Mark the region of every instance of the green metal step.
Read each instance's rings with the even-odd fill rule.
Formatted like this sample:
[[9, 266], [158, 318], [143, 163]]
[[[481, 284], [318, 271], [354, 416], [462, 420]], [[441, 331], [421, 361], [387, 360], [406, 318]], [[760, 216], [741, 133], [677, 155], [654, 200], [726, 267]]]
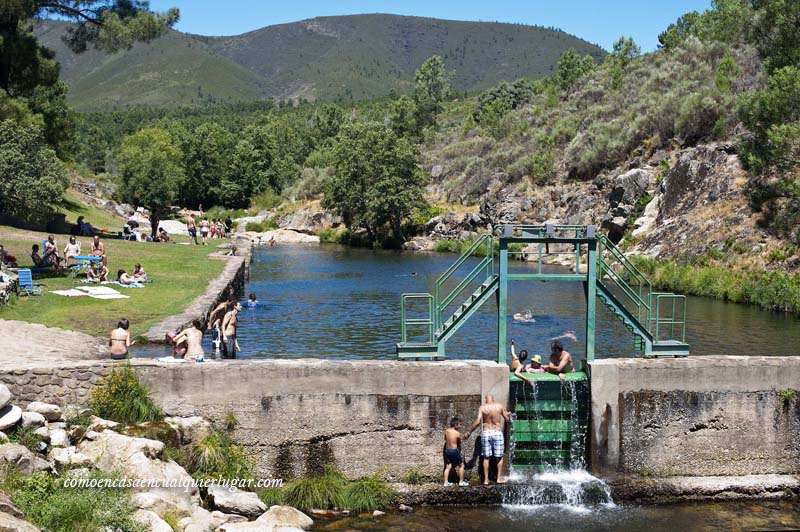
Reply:
[[539, 450], [514, 450], [513, 457], [515, 462], [520, 461], [526, 462], [559, 459], [569, 459], [571, 455], [571, 449], [541, 449]]
[[557, 420], [515, 420], [513, 423], [514, 434], [529, 432], [569, 432], [574, 431], [575, 423], [572, 419], [565, 420], [561, 419]]
[[553, 464], [515, 464], [511, 464], [510, 469], [514, 471], [540, 472], [548, 471], [553, 469]]
[[513, 440], [519, 443], [526, 442], [532, 442], [536, 443], [543, 442], [553, 442], [557, 441], [564, 442], [572, 442], [573, 431], [561, 432], [549, 432], [541, 431], [539, 432], [515, 432], [513, 435]]
[[396, 343], [396, 351], [399, 358], [433, 358], [440, 357], [436, 343], [412, 343]]
[[567, 411], [571, 412], [574, 404], [570, 401], [546, 400], [535, 400], [537, 401], [525, 402], [517, 402], [515, 409], [515, 412], [526, 412], [559, 411]]

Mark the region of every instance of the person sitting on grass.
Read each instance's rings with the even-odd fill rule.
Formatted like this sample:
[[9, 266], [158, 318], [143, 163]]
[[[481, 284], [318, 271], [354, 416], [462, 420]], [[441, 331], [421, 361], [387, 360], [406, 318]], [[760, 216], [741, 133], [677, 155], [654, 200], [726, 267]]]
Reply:
[[563, 346], [560, 341], [556, 340], [551, 343], [551, 353], [549, 363], [542, 368], [549, 373], [559, 375], [560, 381], [566, 381], [566, 373], [571, 373], [575, 371], [573, 365], [572, 357], [570, 353], [564, 350]]
[[105, 254], [105, 250], [104, 245], [100, 240], [99, 236], [95, 234], [91, 247], [91, 256], [97, 257], [101, 257], [103, 265], [106, 266], [107, 264], [107, 258]]
[[67, 264], [75, 257], [80, 255], [81, 251], [80, 243], [77, 241], [75, 236], [70, 236], [68, 244], [64, 247], [64, 258]]
[[87, 282], [93, 283], [108, 282], [108, 268], [101, 263], [93, 262], [87, 272]]
[[136, 283], [134, 277], [126, 273], [126, 270], [120, 269], [117, 274], [117, 283], [124, 285], [132, 285]]
[[145, 271], [140, 263], [136, 263], [134, 267], [134, 272], [133, 274], [134, 282], [141, 283], [147, 283], [147, 275]]
[[46, 257], [42, 257], [39, 252], [41, 247], [37, 244], [32, 244], [32, 250], [30, 256], [33, 263], [35, 267], [43, 269], [51, 267], [52, 265]]
[[108, 344], [110, 349], [111, 358], [115, 360], [123, 360], [129, 357], [128, 348], [136, 343], [132, 341], [129, 330], [129, 320], [123, 318], [119, 320], [117, 328], [111, 331]]
[[443, 486], [448, 487], [454, 486], [449, 480], [449, 476], [452, 468], [456, 467], [458, 471], [459, 481], [459, 486], [469, 486], [469, 483], [464, 480], [465, 461], [461, 449], [461, 436], [460, 431], [462, 427], [460, 420], [457, 416], [451, 419], [450, 424], [450, 428], [446, 429], [445, 434], [444, 461], [445, 459], [444, 480]]
[[45, 242], [44, 255], [45, 260], [50, 264], [55, 266], [57, 272], [61, 271], [61, 264], [64, 259], [59, 255], [57, 245], [53, 236], [54, 235], [49, 235], [47, 241]]
[[169, 235], [163, 227], [159, 229], [157, 238], [159, 242], [165, 243], [170, 242], [171, 239], [170, 239]]

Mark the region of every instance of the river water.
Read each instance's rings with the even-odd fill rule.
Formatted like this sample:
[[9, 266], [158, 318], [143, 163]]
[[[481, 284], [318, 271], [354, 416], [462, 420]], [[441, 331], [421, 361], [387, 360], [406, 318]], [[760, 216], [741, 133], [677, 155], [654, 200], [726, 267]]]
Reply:
[[[255, 248], [246, 294], [255, 293], [263, 304], [254, 310], [244, 309], [238, 338], [242, 348], [241, 358], [298, 358], [390, 359], [394, 357], [394, 345], [400, 338], [400, 294], [410, 292], [432, 292], [436, 278], [453, 263], [457, 255], [364, 250], [332, 245], [281, 245]], [[800, 344], [800, 319], [754, 307], [690, 296], [687, 303], [689, 320], [687, 338], [693, 355], [795, 355]], [[535, 323], [508, 322], [509, 337], [532, 354], [548, 352], [549, 339], [573, 331], [577, 340], [564, 339], [564, 347], [579, 358], [584, 356], [584, 323], [585, 303], [581, 282], [529, 282], [515, 281], [509, 285], [509, 313], [532, 311]], [[447, 344], [447, 358], [496, 360], [496, 305], [492, 297]], [[633, 356], [632, 336], [602, 304], [597, 304], [596, 357]], [[136, 352], [140, 356], [164, 355], [163, 349], [144, 348]], [[510, 270], [521, 272], [532, 269], [530, 264], [510, 262]], [[467, 273], [476, 260], [469, 261], [459, 273]]]

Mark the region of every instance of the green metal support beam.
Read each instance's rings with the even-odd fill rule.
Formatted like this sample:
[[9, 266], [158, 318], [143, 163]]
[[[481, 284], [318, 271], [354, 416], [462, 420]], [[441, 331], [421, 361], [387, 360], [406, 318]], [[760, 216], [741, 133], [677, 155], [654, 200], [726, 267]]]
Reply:
[[508, 315], [507, 308], [508, 286], [508, 240], [501, 238], [499, 244], [499, 288], [497, 294], [498, 330], [498, 363], [505, 364], [507, 356], [506, 348], [507, 328], [507, 321]]

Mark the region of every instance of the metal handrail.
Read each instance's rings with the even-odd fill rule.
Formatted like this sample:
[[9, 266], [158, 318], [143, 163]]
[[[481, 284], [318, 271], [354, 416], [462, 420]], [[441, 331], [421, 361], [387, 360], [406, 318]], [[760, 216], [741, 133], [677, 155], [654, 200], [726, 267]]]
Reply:
[[[407, 293], [401, 295], [401, 342], [407, 343], [407, 325], [428, 325], [428, 342], [432, 344], [434, 336], [434, 296], [428, 293]], [[406, 307], [408, 300], [417, 299], [427, 300], [428, 304], [428, 319], [407, 319], [407, 312]]]
[[[660, 325], [670, 325], [670, 330], [669, 339], [675, 340], [675, 325], [680, 326], [681, 330], [681, 342], [685, 343], [686, 329], [686, 296], [684, 295], [669, 293], [655, 293], [655, 318], [654, 316], [655, 329], [654, 340], [659, 340]], [[662, 319], [660, 315], [661, 299], [668, 299], [672, 301], [671, 317], [667, 319]], [[682, 300], [683, 308], [683, 315], [682, 320], [676, 320], [675, 317], [676, 310], [675, 305], [678, 300]]]
[[[603, 235], [598, 235], [598, 272], [600, 280], [611, 273], [616, 277], [612, 279], [619, 288], [635, 293], [636, 298], [629, 296], [637, 308], [637, 317], [639, 321], [644, 323], [647, 330], [652, 333], [651, 321], [652, 309], [651, 300], [652, 286], [650, 281], [624, 254], [621, 250]], [[614, 270], [611, 264], [603, 259], [603, 251], [604, 247], [623, 269], [624, 273], [628, 275], [637, 282], [630, 283]], [[630, 285], [634, 284], [637, 290]]]
[[[434, 323], [435, 330], [440, 330], [442, 314], [450, 303], [463, 292], [464, 288], [475, 279], [482, 269], [486, 269], [486, 276], [487, 280], [494, 272], [494, 237], [490, 234], [484, 234], [475, 241], [437, 280], [435, 284], [434, 303], [435, 308]], [[474, 254], [483, 245], [485, 256], [466, 278], [462, 281], [442, 300], [442, 287], [466, 260]]]

